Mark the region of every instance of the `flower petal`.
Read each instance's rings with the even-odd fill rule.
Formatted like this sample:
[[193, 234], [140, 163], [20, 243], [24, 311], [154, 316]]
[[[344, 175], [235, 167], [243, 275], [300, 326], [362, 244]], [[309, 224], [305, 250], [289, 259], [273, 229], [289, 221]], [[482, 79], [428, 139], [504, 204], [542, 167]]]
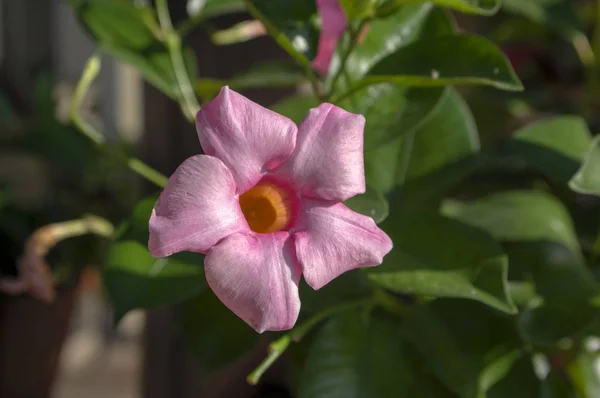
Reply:
[[345, 31], [347, 24], [347, 18], [339, 0], [317, 0], [317, 7], [321, 22], [321, 32], [318, 46], [317, 55], [311, 64], [322, 74], [327, 74], [332, 56], [335, 51], [338, 41]]
[[258, 332], [287, 330], [293, 327], [298, 317], [300, 306], [298, 287], [300, 268], [295, 257], [292, 243], [287, 232], [279, 232], [270, 234], [236, 234], [227, 238], [211, 249], [205, 258], [205, 272], [207, 281], [212, 290], [226, 306]]
[[196, 155], [184, 161], [170, 178], [154, 207], [149, 223], [149, 250], [154, 257], [164, 257], [180, 251], [189, 251], [205, 253], [220, 240], [236, 232], [249, 230], [235, 194], [236, 186], [230, 171], [219, 159], [205, 155]]
[[244, 193], [258, 182], [264, 173], [277, 167], [293, 152], [296, 142], [297, 127], [291, 120], [259, 105], [225, 86], [221, 90], [218, 96], [200, 110], [197, 115], [196, 123], [199, 139], [205, 153], [218, 158], [226, 164], [231, 171], [237, 184], [237, 193]]
[[350, 113], [334, 105], [325, 103], [309, 111], [307, 117], [299, 127], [297, 148], [287, 162], [274, 172], [294, 185], [303, 195], [328, 200], [335, 200], [342, 201], [365, 192], [364, 160], [363, 155], [363, 137], [365, 118], [361, 115]]
[[375, 223], [371, 218], [352, 211], [341, 203], [335, 203], [316, 200], [303, 200], [298, 228], [302, 230], [294, 234], [294, 238], [297, 256], [306, 282], [315, 289], [319, 289], [346, 271], [361, 267], [375, 266], [381, 264], [383, 258], [392, 248], [392, 241]]

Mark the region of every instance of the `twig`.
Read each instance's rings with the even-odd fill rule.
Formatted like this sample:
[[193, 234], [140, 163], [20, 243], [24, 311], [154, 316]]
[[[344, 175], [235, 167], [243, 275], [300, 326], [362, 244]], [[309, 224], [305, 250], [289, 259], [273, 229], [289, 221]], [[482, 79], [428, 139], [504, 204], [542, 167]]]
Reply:
[[166, 0], [156, 0], [156, 7], [163, 39], [168, 49], [172, 64], [178, 84], [181, 96], [179, 101], [184, 114], [189, 121], [195, 123], [195, 114], [199, 111], [200, 106], [195, 95], [186, 69], [182, 51], [181, 39], [177, 32], [173, 28], [169, 12], [168, 5]]
[[325, 310], [314, 315], [301, 324], [270, 344], [268, 348], [268, 355], [255, 370], [250, 373], [247, 378], [248, 383], [252, 385], [256, 385], [262, 376], [271, 366], [287, 349], [291, 342], [299, 342], [312, 328], [325, 319], [336, 313], [353, 308], [362, 306], [373, 305], [373, 299], [368, 299], [348, 303]]
[[[80, 113], [81, 105], [91, 85], [99, 73], [101, 65], [100, 57], [97, 53], [90, 57], [86, 63], [81, 77], [77, 85], [70, 109], [69, 115], [73, 124], [80, 132], [91, 140], [100, 149], [111, 153], [113, 148], [107, 145], [105, 136], [84, 120]], [[138, 159], [133, 157], [128, 157], [119, 153], [112, 153], [132, 170], [156, 185], [160, 187], [164, 187], [167, 181], [167, 177], [155, 170]]]
[[38, 229], [26, 240], [24, 253], [17, 261], [19, 275], [18, 279], [0, 279], [0, 291], [13, 295], [21, 294], [27, 292], [37, 299], [48, 303], [53, 301], [55, 297], [54, 285], [55, 281], [49, 267], [44, 258], [55, 245], [66, 239], [87, 234], [94, 234], [102, 237], [109, 238], [113, 235], [114, 229], [110, 222], [97, 216], [89, 215], [80, 219], [47, 225]]

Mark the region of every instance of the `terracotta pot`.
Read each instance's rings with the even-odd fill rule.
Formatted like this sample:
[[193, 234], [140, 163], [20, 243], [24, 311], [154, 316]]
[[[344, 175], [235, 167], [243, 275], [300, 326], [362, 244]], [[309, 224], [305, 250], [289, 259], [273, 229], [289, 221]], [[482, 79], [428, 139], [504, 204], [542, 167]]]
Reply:
[[0, 294], [0, 398], [46, 398], [50, 396], [52, 384], [56, 374], [60, 352], [68, 331], [77, 293], [76, 287], [56, 291], [56, 300], [51, 304], [46, 304], [27, 296], [20, 296], [14, 297]]

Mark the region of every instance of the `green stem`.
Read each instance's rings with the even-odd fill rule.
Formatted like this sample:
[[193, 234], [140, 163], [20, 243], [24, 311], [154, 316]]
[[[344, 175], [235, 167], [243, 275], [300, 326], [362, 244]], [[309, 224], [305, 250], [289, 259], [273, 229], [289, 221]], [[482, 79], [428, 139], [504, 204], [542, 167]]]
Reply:
[[345, 69], [347, 60], [357, 44], [358, 38], [361, 32], [368, 21], [369, 20], [365, 19], [360, 22], [358, 29], [354, 30], [351, 26], [349, 29], [349, 34], [350, 36], [348, 45], [342, 56], [340, 64], [338, 69], [336, 73], [332, 79], [329, 93], [327, 97], [329, 100], [335, 91], [336, 85], [338, 81], [342, 75]]
[[369, 305], [373, 304], [373, 299], [367, 299], [348, 303], [327, 309], [314, 315], [292, 330], [270, 344], [268, 348], [268, 355], [255, 370], [248, 375], [247, 380], [249, 384], [256, 385], [262, 376], [271, 366], [287, 349], [291, 342], [297, 342], [301, 341], [303, 337], [319, 323], [334, 314], [350, 309]]
[[125, 156], [114, 151], [114, 147], [108, 145], [105, 136], [84, 120], [80, 113], [82, 103], [91, 85], [99, 73], [101, 65], [99, 54], [94, 54], [89, 58], [84, 67], [84, 70], [75, 90], [75, 93], [71, 105], [69, 115], [73, 124], [77, 129], [80, 132], [92, 141], [101, 150], [117, 156], [117, 158], [138, 174], [160, 187], [164, 187], [168, 179], [162, 174], [147, 165], [137, 158]]
[[175, 75], [181, 95], [179, 99], [180, 105], [184, 114], [189, 121], [195, 123], [195, 114], [199, 111], [200, 106], [195, 95], [185, 66], [185, 62], [183, 57], [181, 39], [177, 32], [173, 28], [168, 7], [167, 0], [156, 0], [156, 5], [159, 21], [164, 41], [168, 49]]

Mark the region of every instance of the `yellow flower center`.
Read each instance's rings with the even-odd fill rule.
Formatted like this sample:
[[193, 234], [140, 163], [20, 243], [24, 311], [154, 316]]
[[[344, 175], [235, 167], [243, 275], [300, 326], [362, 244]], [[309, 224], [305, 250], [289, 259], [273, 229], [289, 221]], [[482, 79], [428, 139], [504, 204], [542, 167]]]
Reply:
[[246, 219], [251, 230], [258, 233], [268, 233], [280, 231], [287, 227], [292, 218], [292, 210], [291, 201], [287, 192], [275, 185], [269, 182], [264, 182], [257, 185], [240, 196], [239, 201], [241, 209]]

